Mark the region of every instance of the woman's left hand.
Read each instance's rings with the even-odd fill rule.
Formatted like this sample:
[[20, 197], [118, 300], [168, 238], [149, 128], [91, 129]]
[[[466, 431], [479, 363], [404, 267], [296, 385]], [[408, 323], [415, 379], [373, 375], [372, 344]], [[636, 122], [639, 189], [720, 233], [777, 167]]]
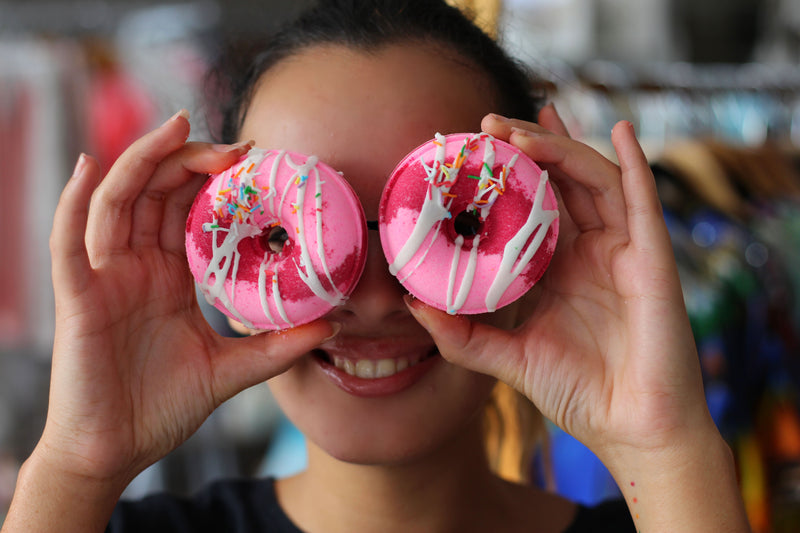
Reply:
[[536, 124], [490, 116], [482, 124], [484, 131], [513, 144], [547, 169], [561, 199], [559, 244], [549, 268], [538, 287], [540, 295], [523, 326], [509, 332], [432, 310], [415, 301], [414, 312], [428, 326], [445, 358], [460, 365], [498, 377], [527, 396], [549, 418], [565, 430], [596, 449], [617, 441], [637, 445], [659, 445], [659, 439], [670, 440], [670, 433], [690, 423], [706, 423], [705, 412], [696, 408], [704, 402], [697, 356], [682, 297], [681, 288], [652, 174], [629, 123], [618, 123], [611, 136], [620, 162], [619, 167], [591, 148], [568, 137], [551, 107], [544, 109], [540, 121], [546, 125], [550, 112], [551, 129], [563, 131], [555, 134]]
[[505, 331], [461, 317], [448, 315], [414, 300], [408, 306], [431, 334], [444, 357], [451, 362], [499, 378], [527, 396], [545, 416], [590, 447], [611, 469], [621, 486], [634, 476], [650, 476], [649, 467], [671, 468], [669, 458], [679, 462], [709, 451], [707, 446], [722, 443], [706, 406], [696, 347], [685, 308], [678, 272], [651, 170], [629, 122], [619, 122], [610, 135], [620, 164], [616, 165], [591, 148], [570, 138], [552, 105], [543, 109], [537, 124], [488, 115], [482, 123], [483, 130], [516, 146], [549, 171], [561, 203], [559, 244], [548, 270], [538, 284], [539, 294], [525, 322], [514, 331]]

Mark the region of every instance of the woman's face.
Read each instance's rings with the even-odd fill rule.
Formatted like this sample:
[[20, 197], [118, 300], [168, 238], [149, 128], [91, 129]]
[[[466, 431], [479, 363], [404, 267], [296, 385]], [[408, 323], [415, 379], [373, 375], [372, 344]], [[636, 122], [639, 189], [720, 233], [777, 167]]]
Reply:
[[[346, 303], [326, 317], [343, 324], [339, 336], [302, 358], [292, 369], [270, 381], [271, 389], [286, 414], [314, 444], [336, 458], [363, 464], [397, 464], [428, 454], [476, 422], [495, 380], [447, 363], [438, 354], [430, 337], [409, 313], [402, 299], [405, 291], [388, 271], [377, 231], [370, 231], [367, 265], [359, 284]], [[394, 45], [368, 53], [339, 46], [312, 47], [274, 66], [258, 84], [241, 131], [241, 140], [253, 139], [260, 148], [289, 150], [315, 156], [342, 173], [359, 196], [368, 220], [377, 220], [379, 202], [385, 182], [397, 163], [413, 148], [433, 138], [435, 133], [479, 132], [482, 117], [493, 110], [493, 94], [485, 76], [429, 45]], [[343, 359], [355, 368], [379, 364], [393, 372], [407, 361], [424, 360], [418, 364], [381, 379], [358, 378], [330, 364], [334, 357]], [[503, 327], [511, 327], [516, 319], [513, 305], [482, 319]]]

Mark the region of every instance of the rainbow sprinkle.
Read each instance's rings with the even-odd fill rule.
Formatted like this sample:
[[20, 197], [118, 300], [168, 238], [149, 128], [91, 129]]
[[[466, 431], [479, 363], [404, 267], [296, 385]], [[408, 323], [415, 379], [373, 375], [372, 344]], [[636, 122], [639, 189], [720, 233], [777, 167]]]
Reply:
[[251, 162], [247, 167], [241, 166], [234, 171], [230, 170], [227, 179], [223, 181], [216, 195], [213, 211], [216, 217], [214, 224], [218, 229], [220, 221], [228, 220], [240, 223], [250, 222], [252, 216], [257, 213], [264, 214], [263, 204], [260, 196], [262, 188], [256, 186], [254, 182], [255, 174], [255, 163]]

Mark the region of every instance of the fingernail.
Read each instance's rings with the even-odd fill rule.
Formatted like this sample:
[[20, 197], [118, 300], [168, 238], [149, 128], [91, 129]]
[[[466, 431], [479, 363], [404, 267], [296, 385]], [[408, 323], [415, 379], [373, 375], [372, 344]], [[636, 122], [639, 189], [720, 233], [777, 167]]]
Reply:
[[330, 335], [324, 339], [323, 339], [322, 343], [324, 343], [331, 340], [337, 336], [340, 332], [342, 328], [342, 324], [338, 322], [328, 322], [331, 326], [332, 331], [331, 335]]
[[189, 121], [190, 115], [189, 111], [185, 109], [182, 109], [176, 113], [169, 119], [164, 123], [164, 125], [168, 124], [180, 118], [183, 118]]
[[255, 141], [251, 140], [249, 141], [236, 143], [234, 144], [214, 144], [211, 148], [215, 151], [222, 153], [228, 153], [240, 151], [247, 151], [255, 145]]
[[561, 118], [561, 117], [556, 107], [555, 103], [551, 101], [547, 105], [560, 120]]
[[492, 119], [502, 123], [506, 123], [510, 122], [510, 119], [504, 116], [498, 114], [492, 113], [490, 115]]
[[[626, 128], [631, 131], [634, 135], [636, 134], [634, 125], [630, 121], [626, 120], [622, 120], [617, 124], [619, 125]], [[613, 133], [613, 129], [612, 127], [612, 131]]]
[[515, 127], [512, 127], [511, 130], [512, 130], [512, 134], [516, 134], [521, 136], [532, 137], [537, 135], [537, 134], [529, 130], [519, 128]]
[[428, 329], [428, 325], [424, 318], [420, 312], [420, 307], [422, 303], [410, 294], [403, 295], [404, 302], [412, 314], [419, 323], [426, 329]]
[[88, 161], [87, 154], [81, 153], [77, 161], [74, 169], [72, 175], [73, 179], [79, 178], [83, 173]]

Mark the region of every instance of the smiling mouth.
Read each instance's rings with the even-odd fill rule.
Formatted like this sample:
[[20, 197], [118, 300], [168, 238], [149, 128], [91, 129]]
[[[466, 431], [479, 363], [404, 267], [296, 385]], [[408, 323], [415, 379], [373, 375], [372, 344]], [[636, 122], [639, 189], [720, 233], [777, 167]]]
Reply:
[[423, 353], [393, 358], [375, 359], [357, 359], [338, 356], [333, 356], [324, 350], [320, 349], [313, 350], [312, 354], [317, 358], [353, 377], [371, 380], [390, 377], [415, 366], [429, 359], [438, 355], [438, 349], [434, 346], [428, 353]]

